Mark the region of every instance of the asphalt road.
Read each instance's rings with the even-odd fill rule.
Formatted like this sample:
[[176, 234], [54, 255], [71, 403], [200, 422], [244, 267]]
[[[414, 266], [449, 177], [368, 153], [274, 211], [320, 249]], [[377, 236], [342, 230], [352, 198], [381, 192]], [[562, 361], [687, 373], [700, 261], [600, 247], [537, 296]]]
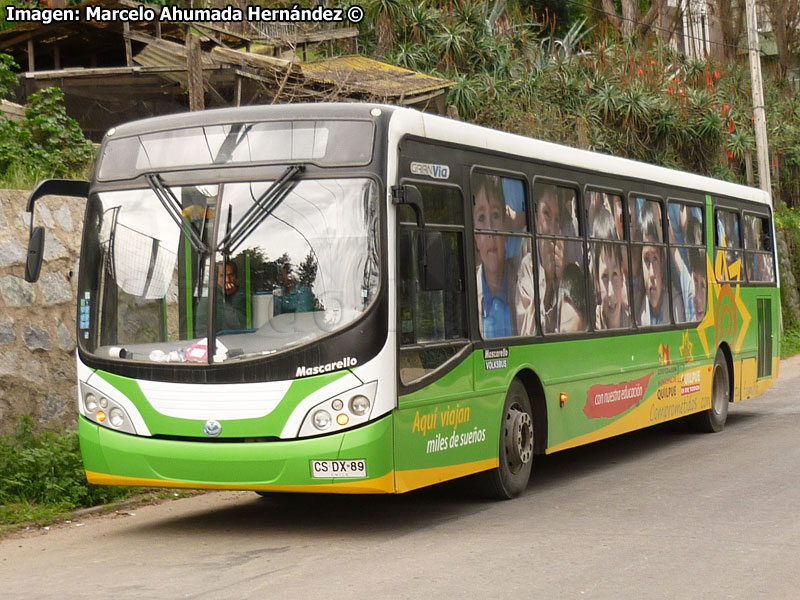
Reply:
[[360, 599], [389, 598], [447, 599], [454, 598], [800, 598], [800, 400], [800, 356], [782, 363], [780, 380], [762, 397], [732, 406], [725, 432], [713, 435], [689, 433], [681, 424], [670, 424], [536, 460], [534, 477], [525, 494], [512, 502], [490, 502], [471, 496], [463, 484], [449, 484], [401, 496], [285, 496], [263, 499], [251, 493], [218, 492], [83, 519], [42, 530], [17, 533], [0, 540], [0, 598], [262, 598]]

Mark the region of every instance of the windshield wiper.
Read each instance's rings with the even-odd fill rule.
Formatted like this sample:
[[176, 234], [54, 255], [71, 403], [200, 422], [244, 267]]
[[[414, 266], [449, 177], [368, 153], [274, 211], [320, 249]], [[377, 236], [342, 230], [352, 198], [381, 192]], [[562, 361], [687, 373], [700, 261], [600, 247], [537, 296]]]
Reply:
[[173, 193], [166, 187], [158, 174], [150, 174], [145, 176], [149, 186], [169, 215], [189, 240], [193, 248], [198, 252], [205, 255], [209, 253], [209, 248], [198, 235], [194, 228], [183, 217], [180, 208], [180, 203]]
[[238, 220], [232, 229], [228, 230], [218, 245], [218, 250], [224, 254], [233, 253], [243, 240], [263, 222], [282, 202], [294, 187], [295, 179], [297, 175], [305, 170], [305, 164], [296, 164], [288, 167], [272, 184], [266, 191], [257, 198], [254, 198], [254, 203]]

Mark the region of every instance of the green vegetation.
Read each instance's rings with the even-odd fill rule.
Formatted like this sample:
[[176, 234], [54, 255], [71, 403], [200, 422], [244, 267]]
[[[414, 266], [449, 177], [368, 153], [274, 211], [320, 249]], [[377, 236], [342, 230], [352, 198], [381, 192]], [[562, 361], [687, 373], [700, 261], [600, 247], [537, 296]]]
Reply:
[[9, 96], [16, 84], [16, 77], [13, 71], [19, 67], [8, 54], [0, 54], [0, 99]]
[[87, 169], [94, 156], [94, 146], [85, 137], [77, 122], [67, 116], [63, 103], [64, 93], [57, 88], [47, 88], [31, 95], [25, 109], [25, 118], [19, 123], [7, 118], [0, 119], [0, 186], [19, 189], [31, 188], [42, 179], [50, 177], [68, 177], [85, 178]]
[[13, 524], [26, 521], [33, 521], [43, 524], [61, 518], [71, 510], [120, 500], [129, 496], [138, 490], [87, 484], [80, 456], [77, 431], [66, 431], [58, 434], [50, 432], [35, 432], [34, 420], [29, 416], [24, 416], [19, 422], [13, 435], [0, 437], [0, 531]]
[[800, 326], [795, 326], [784, 330], [781, 342], [781, 358], [787, 358], [800, 353]]
[[[776, 227], [783, 232], [786, 248], [778, 247], [778, 253], [786, 255], [796, 282], [800, 281], [800, 207], [788, 207], [782, 204], [777, 206], [775, 212]], [[783, 326], [787, 340], [791, 336], [793, 331], [800, 331], [800, 324], [787, 307], [789, 303], [789, 286], [786, 282], [785, 267], [781, 271], [781, 300], [783, 307]], [[789, 344], [782, 346], [782, 356], [786, 357], [796, 353], [800, 350], [793, 350], [793, 345]]]
[[[25, 109], [25, 117], [20, 123], [0, 116], [0, 187], [22, 189], [31, 188], [42, 179], [50, 177], [70, 177], [85, 178], [87, 170], [94, 157], [94, 147], [84, 136], [79, 124], [66, 114], [63, 91], [53, 87], [38, 91], [29, 97]], [[0, 54], [0, 97], [5, 97], [10, 93], [16, 81], [14, 70], [19, 68], [8, 55]]]

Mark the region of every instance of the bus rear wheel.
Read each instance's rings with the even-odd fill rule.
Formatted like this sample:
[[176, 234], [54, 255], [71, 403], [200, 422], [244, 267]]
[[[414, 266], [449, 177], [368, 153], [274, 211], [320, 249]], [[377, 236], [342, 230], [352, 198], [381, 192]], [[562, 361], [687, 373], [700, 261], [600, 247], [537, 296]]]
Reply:
[[715, 360], [712, 376], [712, 406], [708, 410], [698, 413], [689, 416], [689, 422], [693, 429], [700, 432], [713, 433], [722, 431], [727, 420], [730, 397], [730, 382], [727, 361], [722, 350], [718, 350]]
[[531, 472], [534, 444], [534, 426], [530, 402], [524, 385], [518, 380], [514, 380], [509, 388], [504, 405], [499, 441], [499, 467], [485, 473], [485, 490], [492, 498], [509, 499], [518, 496], [526, 489]]

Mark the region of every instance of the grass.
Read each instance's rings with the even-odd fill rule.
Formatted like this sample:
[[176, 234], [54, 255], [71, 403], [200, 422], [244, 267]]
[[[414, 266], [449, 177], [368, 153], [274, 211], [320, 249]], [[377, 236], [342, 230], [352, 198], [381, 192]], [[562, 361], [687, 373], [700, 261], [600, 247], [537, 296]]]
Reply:
[[800, 353], [800, 326], [796, 326], [784, 330], [781, 342], [781, 358], [787, 358]]
[[38, 181], [45, 178], [43, 174], [31, 167], [26, 167], [18, 163], [14, 163], [4, 172], [0, 174], [0, 188], [5, 189], [11, 189], [32, 190]]
[[46, 526], [58, 521], [67, 519], [71, 513], [69, 509], [56, 505], [43, 505], [24, 502], [7, 505], [0, 505], [0, 535], [20, 528], [27, 525]]
[[80, 454], [77, 431], [63, 431], [59, 433], [35, 431], [33, 419], [28, 415], [20, 419], [14, 434], [0, 437], [0, 535], [31, 525], [41, 527], [72, 518], [76, 510], [116, 503], [129, 500], [137, 504], [155, 504], [166, 500], [197, 495], [203, 491], [178, 489], [149, 489], [91, 485], [86, 480]]
[[[16, 162], [10, 165], [6, 171], [0, 174], [0, 189], [31, 190], [42, 180], [53, 177], [53, 174], [33, 166]], [[89, 179], [91, 175], [91, 167], [88, 166], [84, 169], [71, 173], [63, 178], [72, 179]]]
[[28, 415], [19, 420], [14, 434], [0, 437], [0, 531], [24, 522], [29, 523], [46, 524], [60, 519], [74, 510], [119, 501], [142, 491], [140, 489], [93, 485], [87, 483], [80, 455], [77, 431], [64, 431], [59, 433], [35, 431], [33, 419]]

